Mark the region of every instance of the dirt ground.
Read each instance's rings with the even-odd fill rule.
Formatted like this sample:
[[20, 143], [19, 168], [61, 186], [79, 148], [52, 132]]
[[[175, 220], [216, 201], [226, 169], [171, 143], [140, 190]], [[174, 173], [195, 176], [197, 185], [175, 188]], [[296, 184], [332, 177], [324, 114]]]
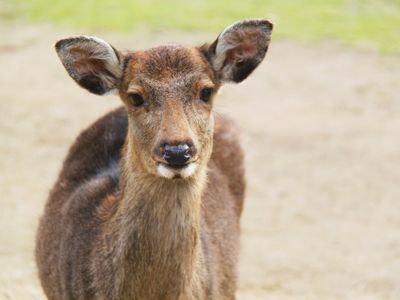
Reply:
[[[333, 43], [313, 44], [285, 41], [273, 42], [265, 62], [245, 83], [235, 86], [226, 86], [221, 92], [217, 106], [217, 111], [229, 113], [240, 125], [247, 158], [248, 191], [242, 223], [239, 299], [400, 299], [400, 57], [383, 57], [378, 54], [345, 48]], [[97, 118], [119, 104], [118, 98], [93, 96], [76, 86], [61, 66], [52, 47], [54, 40], [78, 31], [54, 29], [50, 26], [29, 26], [1, 24], [0, 29], [0, 265], [0, 299], [44, 299], [37, 277], [33, 256], [35, 230], [49, 189], [54, 181], [69, 146], [80, 131]], [[170, 33], [118, 35], [100, 34], [118, 48], [138, 48], [173, 41], [188, 44], [210, 41], [215, 37], [207, 34]]]

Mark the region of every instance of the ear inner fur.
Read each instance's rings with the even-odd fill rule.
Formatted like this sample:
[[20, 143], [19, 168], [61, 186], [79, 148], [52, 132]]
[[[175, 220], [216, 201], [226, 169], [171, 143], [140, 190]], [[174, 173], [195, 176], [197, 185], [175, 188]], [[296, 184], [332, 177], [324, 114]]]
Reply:
[[57, 53], [70, 76], [81, 86], [86, 89], [95, 94], [101, 95], [110, 92], [118, 87], [122, 74], [122, 65], [120, 61], [119, 53], [110, 45], [104, 41], [96, 37], [79, 36], [70, 38], [63, 39], [57, 42], [55, 46]]
[[212, 65], [219, 75], [222, 81], [228, 81], [239, 82], [248, 77], [251, 73], [260, 63], [263, 59], [267, 51], [273, 26], [268, 20], [246, 20], [237, 22], [227, 28], [221, 33], [213, 44], [209, 48], [209, 55]]

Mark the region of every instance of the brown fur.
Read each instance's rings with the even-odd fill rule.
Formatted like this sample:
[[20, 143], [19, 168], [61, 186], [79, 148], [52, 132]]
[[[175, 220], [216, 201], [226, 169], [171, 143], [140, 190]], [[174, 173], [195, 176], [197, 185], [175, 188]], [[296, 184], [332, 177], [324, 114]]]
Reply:
[[[109, 166], [103, 163], [113, 157], [117, 160], [120, 146], [127, 129], [127, 115], [125, 109], [122, 108], [105, 116], [80, 135], [68, 154], [58, 180], [51, 193], [39, 231], [37, 249], [37, 256], [42, 284], [49, 299], [130, 299], [112, 290], [128, 275], [123, 273], [116, 279], [116, 274], [132, 271], [139, 268], [133, 259], [114, 266], [96, 266], [100, 256], [114, 256], [113, 251], [122, 251], [124, 240], [114, 244], [110, 240], [108, 245], [101, 242], [103, 234], [108, 233], [104, 225], [117, 213], [121, 204], [114, 195], [119, 193], [118, 189], [119, 167], [112, 162]], [[192, 242], [200, 239], [202, 258], [201, 264], [205, 269], [198, 280], [201, 287], [197, 293], [217, 299], [223, 298], [222, 293], [228, 298], [232, 298], [236, 287], [237, 274], [236, 267], [238, 248], [239, 218], [243, 202], [244, 180], [242, 156], [237, 139], [228, 120], [218, 117], [216, 123], [216, 129], [214, 135], [214, 150], [209, 165], [207, 182], [203, 192], [200, 216], [201, 237], [191, 235]], [[161, 231], [158, 238], [177, 242], [167, 258], [148, 257], [145, 263], [150, 275], [140, 286], [156, 294], [133, 297], [131, 299], [168, 298], [163, 293], [173, 291], [171, 287], [164, 289], [160, 286], [160, 281], [151, 278], [157, 273], [158, 277], [166, 279], [177, 278], [177, 274], [164, 274], [159, 260], [171, 260], [178, 265], [193, 245], [192, 243], [182, 249], [184, 238], [179, 236], [172, 224], [170, 228], [155, 215], [144, 215], [141, 220], [142, 226]], [[148, 204], [156, 207], [148, 208], [152, 214], [163, 214], [173, 203], [165, 203], [155, 196]], [[151, 254], [155, 256], [163, 254], [160, 248], [166, 246], [155, 240]], [[152, 181], [150, 192], [159, 193]], [[176, 291], [170, 298], [177, 299], [180, 292]], [[140, 270], [139, 279], [144, 277], [146, 270]], [[151, 260], [155, 262], [153, 271], [150, 265]], [[146, 213], [145, 207], [141, 207], [142, 213]], [[131, 247], [139, 246], [133, 241]], [[189, 204], [176, 202], [176, 205]], [[164, 192], [159, 197], [166, 197]], [[189, 199], [172, 199], [180, 201]], [[131, 228], [120, 228], [125, 231]], [[124, 271], [127, 267], [133, 269]]]
[[[137, 52], [122, 54], [103, 42], [90, 38], [83, 37], [61, 40], [56, 46], [64, 65], [71, 76], [81, 85], [94, 93], [100, 94], [117, 87], [125, 106], [104, 116], [81, 134], [71, 148], [47, 203], [37, 236], [36, 256], [41, 282], [47, 297], [53, 299], [234, 299], [236, 290], [239, 231], [239, 221], [243, 205], [245, 183], [244, 178], [243, 155], [232, 123], [224, 117], [212, 114], [213, 98], [205, 103], [198, 97], [203, 88], [213, 88], [215, 96], [223, 78], [213, 67], [212, 48], [208, 54], [207, 46], [198, 49], [177, 46], [159, 47]], [[157, 173], [157, 165], [164, 163], [159, 145], [183, 142], [190, 144], [193, 152], [192, 162], [198, 167], [190, 177], [164, 178]], [[130, 97], [132, 93], [143, 95], [144, 104], [136, 107]], [[258, 25], [252, 21], [236, 27], [240, 30]], [[238, 77], [247, 76], [250, 67], [243, 63], [244, 73]], [[237, 46], [239, 53], [251, 46], [247, 44]], [[230, 47], [228, 57], [232, 60], [235, 56]], [[241, 66], [236, 66], [234, 71], [240, 73]], [[259, 38], [264, 38], [263, 27]], [[258, 42], [253, 33], [251, 40]], [[260, 56], [250, 59], [261, 61]], [[265, 27], [265, 21], [260, 22]]]

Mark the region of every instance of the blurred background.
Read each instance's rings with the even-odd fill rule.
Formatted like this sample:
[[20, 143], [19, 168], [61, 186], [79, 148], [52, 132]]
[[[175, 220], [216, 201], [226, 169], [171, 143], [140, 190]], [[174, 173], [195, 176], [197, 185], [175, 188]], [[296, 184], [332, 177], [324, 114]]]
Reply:
[[97, 97], [81, 89], [70, 79], [56, 56], [53, 46], [56, 40], [69, 35], [97, 35], [119, 49], [138, 49], [166, 43], [178, 43], [190, 46], [213, 41], [222, 30], [236, 20], [253, 17], [267, 18], [275, 24], [271, 46], [265, 61], [243, 84], [224, 86], [219, 97], [216, 110], [230, 115], [239, 125], [246, 154], [248, 189], [242, 224], [240, 275], [238, 299], [400, 299], [400, 0], [265, 0], [229, 1], [217, 0], [169, 1], [121, 0], [117, 1], [91, 0], [0, 0], [0, 299], [44, 299], [37, 277], [33, 256], [35, 231], [49, 190], [54, 182], [68, 148], [79, 132], [100, 116], [121, 103], [115, 96]]

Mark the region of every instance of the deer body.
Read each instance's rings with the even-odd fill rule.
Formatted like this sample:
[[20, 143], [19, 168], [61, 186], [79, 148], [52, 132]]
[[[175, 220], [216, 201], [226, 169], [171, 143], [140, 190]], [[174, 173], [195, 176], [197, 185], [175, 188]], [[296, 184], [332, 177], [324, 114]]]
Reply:
[[[231, 122], [222, 116], [214, 117], [212, 110], [212, 98], [222, 81], [242, 81], [265, 56], [272, 27], [266, 20], [242, 22], [229, 28], [210, 46], [206, 45], [200, 48], [160, 47], [138, 52], [122, 54], [101, 40], [83, 37], [61, 40], [56, 46], [61, 60], [73, 79], [93, 93], [101, 94], [116, 88], [126, 106], [104, 116], [81, 134], [69, 151], [58, 180], [50, 195], [38, 232], [36, 255], [40, 278], [46, 295], [50, 299], [234, 299], [236, 286], [239, 231], [239, 222], [243, 204], [245, 183], [244, 178], [243, 155]], [[234, 46], [224, 48], [229, 42]]]

